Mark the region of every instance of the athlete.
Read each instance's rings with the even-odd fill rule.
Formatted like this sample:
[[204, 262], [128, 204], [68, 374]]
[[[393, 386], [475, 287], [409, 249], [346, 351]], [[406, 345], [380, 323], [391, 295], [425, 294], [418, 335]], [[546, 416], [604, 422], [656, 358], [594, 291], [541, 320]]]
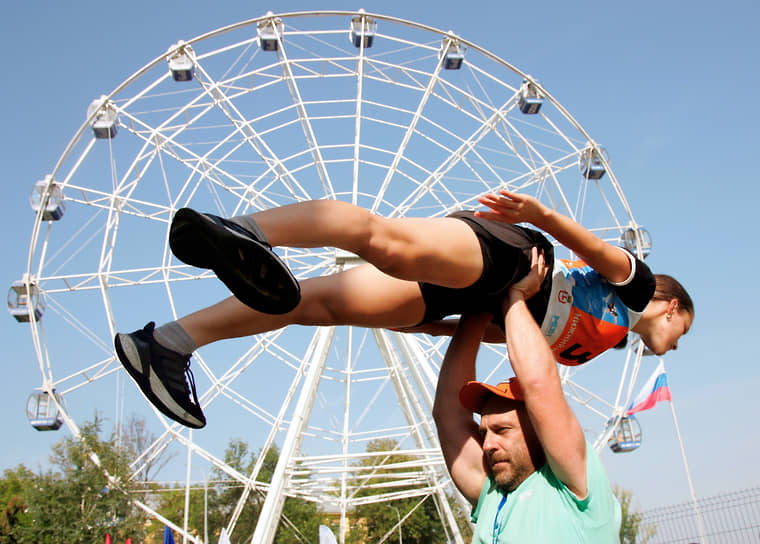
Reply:
[[[212, 269], [236, 296], [156, 328], [153, 322], [130, 334], [116, 334], [115, 345], [119, 359], [147, 397], [164, 414], [190, 427], [203, 427], [206, 421], [199, 406], [189, 366], [191, 353], [201, 346], [224, 339], [253, 335], [291, 325], [348, 325], [402, 329], [433, 322], [451, 315], [488, 312], [503, 327], [501, 304], [511, 285], [530, 272], [532, 247], [540, 249], [547, 265], [560, 271], [545, 278], [538, 293], [527, 304], [552, 344], [555, 357], [564, 364], [578, 364], [619, 343], [630, 329], [640, 334], [647, 347], [659, 355], [676, 348], [679, 338], [688, 331], [693, 319], [693, 304], [679, 283], [668, 276], [653, 276], [646, 265], [624, 250], [604, 242], [577, 223], [547, 207], [531, 196], [502, 191], [480, 198], [488, 211], [458, 212], [443, 218], [383, 218], [353, 204], [332, 200], [306, 201], [229, 219], [203, 214], [187, 208], [177, 211], [170, 228], [170, 246], [176, 257], [189, 265]], [[309, 278], [299, 283], [271, 249], [276, 246], [307, 247], [333, 246], [354, 253], [368, 263], [332, 275]], [[554, 261], [552, 246], [539, 231], [515, 225], [526, 221], [548, 233], [579, 256], [588, 266], [569, 268], [563, 280], [564, 263]], [[593, 302], [592, 307], [576, 307], [583, 301]]]

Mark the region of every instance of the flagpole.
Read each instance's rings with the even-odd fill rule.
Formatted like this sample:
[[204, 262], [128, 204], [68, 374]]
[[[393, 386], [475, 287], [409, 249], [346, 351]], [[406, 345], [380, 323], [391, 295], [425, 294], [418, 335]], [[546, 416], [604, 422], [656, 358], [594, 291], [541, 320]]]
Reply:
[[686, 456], [685, 450], [678, 423], [671, 392], [670, 406], [673, 420], [686, 474], [691, 497], [693, 504], [700, 537], [702, 543], [706, 543], [704, 528], [700, 511], [695, 493], [693, 484]]

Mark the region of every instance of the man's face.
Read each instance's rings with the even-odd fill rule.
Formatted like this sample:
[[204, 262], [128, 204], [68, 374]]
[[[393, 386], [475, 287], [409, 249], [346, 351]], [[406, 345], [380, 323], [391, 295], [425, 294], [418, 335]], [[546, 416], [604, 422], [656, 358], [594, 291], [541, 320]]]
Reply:
[[538, 468], [535, 463], [536, 447], [540, 450], [540, 446], [524, 409], [523, 403], [497, 397], [493, 397], [484, 404], [481, 415], [480, 430], [485, 461], [493, 473], [496, 483], [507, 492], [511, 492]]

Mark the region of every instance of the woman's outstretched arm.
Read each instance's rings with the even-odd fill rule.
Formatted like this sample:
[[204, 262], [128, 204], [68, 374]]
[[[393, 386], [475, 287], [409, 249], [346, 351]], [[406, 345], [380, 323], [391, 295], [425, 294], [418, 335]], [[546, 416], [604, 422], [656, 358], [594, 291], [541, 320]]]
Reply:
[[578, 255], [578, 257], [610, 281], [616, 283], [624, 282], [629, 276], [631, 271], [631, 262], [629, 254], [617, 247], [607, 243], [573, 220], [544, 205], [534, 197], [502, 190], [497, 194], [489, 194], [479, 198], [479, 202], [490, 209], [486, 211], [477, 211], [475, 216], [511, 224], [527, 222], [547, 232], [563, 245]]

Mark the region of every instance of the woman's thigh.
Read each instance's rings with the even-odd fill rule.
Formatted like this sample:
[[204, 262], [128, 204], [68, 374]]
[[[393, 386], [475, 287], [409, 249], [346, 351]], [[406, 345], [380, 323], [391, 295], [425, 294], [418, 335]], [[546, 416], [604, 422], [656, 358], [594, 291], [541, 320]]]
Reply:
[[367, 259], [385, 273], [404, 280], [426, 282], [453, 288], [467, 287], [479, 279], [483, 270], [483, 258], [480, 243], [473, 229], [466, 222], [453, 218], [404, 218], [384, 219], [380, 218], [373, 234], [373, 242]]
[[294, 322], [305, 325], [351, 325], [373, 327], [393, 327], [414, 325], [420, 322], [425, 312], [425, 306], [419, 286], [416, 282], [403, 280], [387, 275], [371, 265], [365, 264], [331, 275], [306, 279], [301, 282], [302, 300], [295, 311]]

